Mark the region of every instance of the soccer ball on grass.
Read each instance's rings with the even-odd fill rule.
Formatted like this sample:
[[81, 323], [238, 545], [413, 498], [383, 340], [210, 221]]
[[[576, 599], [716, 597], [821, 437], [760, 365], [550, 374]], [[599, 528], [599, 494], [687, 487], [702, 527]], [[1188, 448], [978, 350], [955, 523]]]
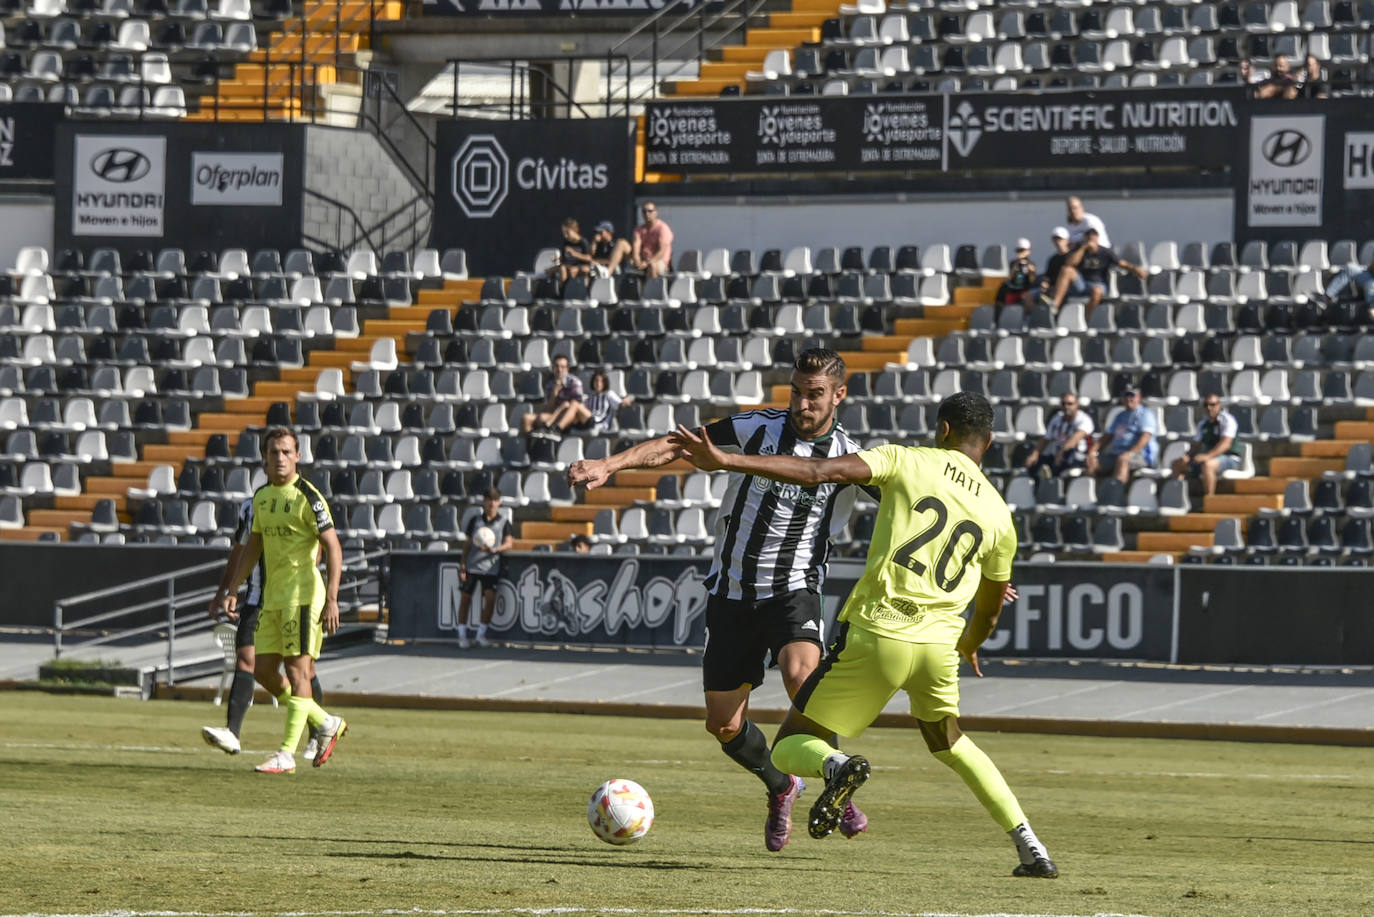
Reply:
[[601, 840], [614, 845], [626, 845], [635, 842], [648, 833], [654, 821], [654, 806], [649, 794], [637, 783], [624, 779], [611, 779], [599, 786], [592, 795], [587, 808], [587, 819], [592, 830]]

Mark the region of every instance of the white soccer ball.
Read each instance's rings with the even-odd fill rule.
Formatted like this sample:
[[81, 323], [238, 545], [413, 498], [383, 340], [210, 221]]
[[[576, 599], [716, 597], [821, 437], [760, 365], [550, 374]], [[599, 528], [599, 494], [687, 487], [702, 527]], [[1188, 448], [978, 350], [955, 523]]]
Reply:
[[655, 815], [652, 799], [642, 786], [632, 781], [624, 779], [611, 779], [600, 785], [592, 795], [587, 808], [587, 819], [592, 830], [601, 840], [614, 845], [627, 845], [635, 842], [647, 834], [653, 823]]
[[496, 533], [489, 527], [484, 525], [478, 528], [474, 534], [474, 540], [477, 545], [484, 548], [491, 548], [496, 546]]

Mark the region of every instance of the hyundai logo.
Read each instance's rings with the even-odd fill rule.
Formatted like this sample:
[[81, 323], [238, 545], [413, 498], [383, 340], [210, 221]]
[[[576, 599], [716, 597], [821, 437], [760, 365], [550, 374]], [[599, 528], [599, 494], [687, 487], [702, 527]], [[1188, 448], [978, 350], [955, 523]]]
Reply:
[[1303, 132], [1291, 129], [1283, 129], [1272, 132], [1263, 142], [1261, 152], [1265, 159], [1275, 166], [1283, 168], [1292, 168], [1306, 161], [1312, 153], [1312, 142]]
[[136, 181], [148, 174], [151, 169], [151, 163], [147, 156], [135, 150], [124, 148], [108, 148], [93, 156], [90, 165], [92, 172], [104, 180], [119, 183], [127, 183]]

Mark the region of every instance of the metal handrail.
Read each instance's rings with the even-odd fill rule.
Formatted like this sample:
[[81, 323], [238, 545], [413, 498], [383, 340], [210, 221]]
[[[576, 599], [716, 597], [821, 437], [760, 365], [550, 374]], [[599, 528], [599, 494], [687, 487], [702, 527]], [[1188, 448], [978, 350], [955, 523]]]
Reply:
[[[168, 573], [140, 579], [121, 585], [58, 600], [54, 605], [54, 654], [58, 659], [62, 656], [64, 632], [148, 610], [166, 604], [166, 620], [132, 626], [115, 632], [95, 635], [68, 645], [67, 650], [103, 645], [165, 630], [167, 635], [166, 664], [168, 686], [174, 683], [176, 639], [211, 629], [213, 622], [201, 611], [185, 615], [177, 613], [189, 605], [203, 605], [218, 592], [218, 588], [200, 586], [178, 593], [175, 586], [178, 579], [222, 568], [224, 561], [213, 561]], [[359, 594], [362, 589], [375, 583], [378, 587], [378, 602], [382, 600], [382, 575], [375, 561], [390, 555], [387, 549], [378, 549], [343, 563], [339, 589], [341, 609], [354, 610], [362, 604]], [[160, 584], [167, 583], [167, 597], [136, 603], [74, 621], [64, 621], [64, 607], [110, 597]], [[343, 598], [345, 592], [352, 593], [354, 599], [347, 603]]]
[[352, 218], [356, 230], [358, 234], [353, 241], [355, 246], [359, 238], [363, 239], [374, 252], [383, 251], [374, 244], [371, 233], [356, 212], [348, 205], [332, 197], [306, 187], [302, 189], [305, 194], [337, 208], [339, 212], [347, 215]]
[[[651, 86], [649, 91], [635, 95], [629, 102], [658, 97], [661, 79], [681, 72], [690, 65], [684, 62], [669, 73], [659, 74], [659, 59], [670, 59], [696, 41], [694, 59], [700, 61], [708, 50], [712, 50], [736, 32], [748, 27], [748, 22], [765, 6], [765, 0], [733, 0], [708, 14], [706, 2], [701, 3], [694, 9], [688, 9], [661, 31], [659, 27], [675, 10], [675, 5], [670, 3], [653, 15], [640, 22], [610, 48], [608, 57], [648, 31], [648, 50], [651, 73]], [[672, 49], [664, 51], [659, 44], [692, 19], [696, 20], [696, 28]], [[738, 24], [726, 30], [708, 43], [703, 40], [709, 29], [721, 22], [728, 16], [742, 10], [743, 14]], [[637, 61], [638, 56], [622, 50], [623, 55]]]
[[167, 573], [147, 577], [127, 583], [92, 592], [61, 598], [57, 604], [65, 606], [83, 603], [164, 582], [185, 576], [224, 566], [222, 561], [215, 561]]
[[[518, 60], [503, 56], [480, 56], [447, 59], [446, 65], [452, 68], [452, 85], [449, 109], [455, 115], [464, 108], [482, 110], [491, 107], [483, 103], [459, 105], [458, 98], [462, 64], [500, 63], [506, 65], [509, 71], [509, 93], [506, 109], [507, 117], [515, 121], [517, 103], [522, 108], [533, 105], [528, 99], [528, 74], [533, 71], [545, 76], [548, 84], [562, 101], [551, 102], [544, 105], [565, 104], [574, 107], [585, 117], [591, 116], [585, 105], [572, 97], [568, 90], [554, 81], [550, 72], [532, 61]], [[630, 102], [630, 81], [632, 60], [628, 55], [609, 52], [605, 54], [577, 54], [541, 55], [539, 63], [573, 63], [581, 61], [605, 62], [607, 70], [607, 90], [601, 102], [593, 103], [592, 107], [603, 107], [606, 117], [612, 117], [613, 107], [618, 107], [624, 114], [628, 114]], [[616, 100], [611, 78], [613, 63], [623, 63], [625, 72], [624, 100]]]

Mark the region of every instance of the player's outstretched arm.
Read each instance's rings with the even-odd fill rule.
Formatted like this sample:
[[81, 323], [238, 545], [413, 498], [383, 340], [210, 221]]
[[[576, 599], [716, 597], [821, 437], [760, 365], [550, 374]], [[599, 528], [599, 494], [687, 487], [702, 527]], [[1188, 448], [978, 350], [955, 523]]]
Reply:
[[683, 455], [682, 450], [673, 442], [674, 434], [639, 443], [631, 448], [602, 459], [589, 459], [576, 461], [568, 469], [568, 483], [573, 486], [581, 484], [589, 491], [603, 485], [618, 471], [629, 469], [642, 469], [658, 467], [670, 463]]
[[974, 609], [957, 644], [957, 650], [969, 663], [977, 677], [983, 677], [976, 652], [995, 629], [1004, 602], [1014, 590], [1008, 582], [993, 580], [983, 577], [974, 599]]
[[866, 484], [872, 479], [872, 472], [867, 463], [855, 453], [833, 458], [804, 458], [795, 456], [728, 454], [719, 449], [710, 439], [704, 427], [695, 432], [679, 425], [678, 431], [671, 437], [693, 465], [704, 471], [725, 470], [764, 477], [774, 480], [806, 486], [814, 486], [825, 483], [848, 484]]

